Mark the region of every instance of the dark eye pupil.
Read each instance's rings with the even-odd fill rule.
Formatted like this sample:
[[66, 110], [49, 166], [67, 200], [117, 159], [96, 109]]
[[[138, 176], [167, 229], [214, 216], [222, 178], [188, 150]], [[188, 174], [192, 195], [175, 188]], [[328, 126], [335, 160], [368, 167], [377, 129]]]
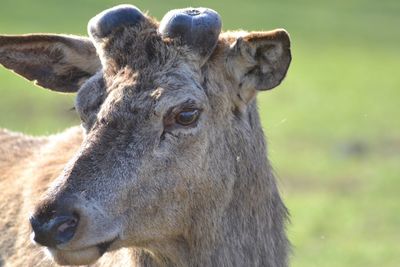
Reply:
[[199, 113], [199, 111], [197, 110], [190, 110], [188, 111], [184, 111], [180, 112], [176, 118], [177, 123], [178, 123], [185, 126], [189, 125], [193, 123], [197, 120]]

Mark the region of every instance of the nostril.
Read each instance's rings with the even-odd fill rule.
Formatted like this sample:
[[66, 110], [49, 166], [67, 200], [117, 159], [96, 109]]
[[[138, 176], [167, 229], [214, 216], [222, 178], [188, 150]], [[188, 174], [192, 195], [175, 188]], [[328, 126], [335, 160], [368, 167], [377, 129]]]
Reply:
[[49, 219], [41, 221], [40, 218], [35, 217], [31, 217], [30, 220], [32, 226], [33, 232], [33, 240], [39, 244], [49, 247], [54, 247], [61, 244], [64, 244], [70, 241], [74, 236], [79, 223], [79, 216], [76, 214], [63, 214], [61, 215], [55, 215]]
[[69, 219], [65, 222], [61, 224], [58, 228], [59, 233], [60, 232], [64, 232], [71, 228], [74, 228], [76, 225], [78, 220], [76, 219], [78, 218], [73, 218]]
[[55, 239], [57, 243], [58, 244], [62, 244], [67, 242], [71, 240], [75, 234], [78, 223], [78, 217], [76, 216], [69, 216], [71, 217], [61, 216], [63, 217], [59, 218], [59, 222], [55, 226], [56, 229], [54, 229], [55, 233]]

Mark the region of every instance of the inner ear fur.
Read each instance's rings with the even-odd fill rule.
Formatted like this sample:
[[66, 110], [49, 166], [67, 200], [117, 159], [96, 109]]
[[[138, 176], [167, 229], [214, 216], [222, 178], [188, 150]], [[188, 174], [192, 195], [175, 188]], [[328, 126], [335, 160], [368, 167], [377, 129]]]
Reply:
[[9, 69], [45, 88], [61, 92], [76, 92], [84, 82], [98, 71], [101, 67], [101, 63], [96, 53], [96, 50], [89, 38], [70, 35], [36, 34], [31, 34], [27, 35], [0, 35], [0, 64]]
[[239, 96], [246, 102], [253, 98], [257, 90], [269, 90], [279, 85], [284, 78], [286, 74], [291, 61], [290, 42], [289, 34], [284, 29], [278, 29], [273, 31], [263, 32], [238, 33], [236, 39], [231, 45], [226, 61], [228, 71], [234, 78], [238, 84], [240, 89]]

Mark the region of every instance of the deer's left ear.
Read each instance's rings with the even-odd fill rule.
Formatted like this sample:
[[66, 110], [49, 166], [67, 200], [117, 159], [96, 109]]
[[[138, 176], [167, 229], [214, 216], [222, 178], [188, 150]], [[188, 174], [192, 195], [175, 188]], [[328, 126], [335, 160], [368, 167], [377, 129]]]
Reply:
[[290, 40], [288, 33], [285, 30], [279, 29], [274, 31], [264, 32], [255, 32], [247, 33], [243, 36], [237, 38], [230, 48], [227, 59], [227, 69], [239, 85], [240, 90], [239, 95], [243, 101], [248, 102], [254, 97], [257, 90], [268, 90], [273, 88], [280, 84], [286, 74], [291, 61]]

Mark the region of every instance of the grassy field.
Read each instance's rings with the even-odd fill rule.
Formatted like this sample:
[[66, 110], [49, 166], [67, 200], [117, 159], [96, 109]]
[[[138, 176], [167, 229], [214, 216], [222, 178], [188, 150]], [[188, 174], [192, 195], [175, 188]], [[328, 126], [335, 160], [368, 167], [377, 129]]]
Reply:
[[[396, 0], [375, 1], [369, 0], [310, 1], [253, 0], [243, 1], [131, 1], [160, 19], [168, 9], [190, 6], [208, 6], [218, 11], [223, 19], [224, 29], [265, 30], [283, 26], [291, 33], [293, 48], [293, 62], [286, 81], [276, 90], [260, 94], [258, 98], [264, 127], [268, 137], [270, 156], [280, 181], [282, 192], [291, 213], [291, 223], [288, 227], [289, 235], [294, 247], [291, 265], [295, 267], [326, 266], [394, 267], [400, 264], [400, 59], [400, 2]], [[36, 87], [1, 68], [0, 73], [0, 126], [33, 134], [43, 134], [54, 133], [78, 122], [75, 113], [69, 109], [74, 105], [72, 96], [56, 94]], [[56, 0], [20, 1], [2, 0], [0, 11], [0, 33], [55, 32], [62, 33], [85, 34], [87, 21], [95, 14], [104, 9], [121, 2], [113, 1], [66, 1]]]

